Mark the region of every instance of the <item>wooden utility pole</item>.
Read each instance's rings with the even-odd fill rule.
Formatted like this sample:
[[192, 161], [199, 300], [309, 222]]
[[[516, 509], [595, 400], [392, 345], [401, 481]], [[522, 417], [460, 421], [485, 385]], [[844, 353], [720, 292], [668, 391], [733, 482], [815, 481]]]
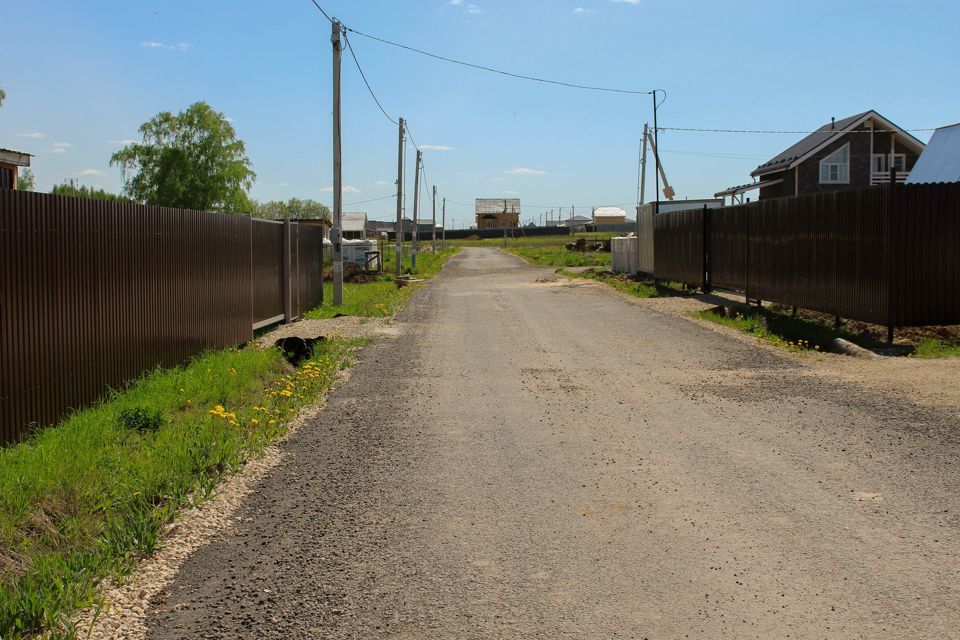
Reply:
[[403, 169], [404, 133], [405, 122], [401, 116], [399, 123], [398, 162], [397, 193], [396, 216], [396, 222], [395, 275], [400, 278], [402, 272], [402, 258], [403, 224], [402, 220], [403, 204]]
[[432, 231], [431, 242], [432, 250], [435, 254], [436, 250], [436, 201], [437, 189], [435, 185], [433, 187], [432, 210]]
[[445, 249], [445, 233], [446, 229], [445, 216], [445, 198], [444, 196], [442, 207], [442, 227], [441, 250]]
[[413, 210], [413, 224], [412, 247], [411, 273], [416, 269], [416, 262], [418, 243], [418, 226], [419, 204], [419, 192], [422, 154], [421, 150], [417, 150], [416, 156], [415, 173], [414, 201]]
[[341, 37], [342, 25], [337, 21], [333, 21], [331, 40], [333, 48], [333, 200], [334, 207], [333, 226], [331, 233], [333, 248], [333, 304], [338, 307], [343, 301], [343, 264], [342, 241], [342, 169], [341, 146], [341, 93], [340, 89], [342, 48]]

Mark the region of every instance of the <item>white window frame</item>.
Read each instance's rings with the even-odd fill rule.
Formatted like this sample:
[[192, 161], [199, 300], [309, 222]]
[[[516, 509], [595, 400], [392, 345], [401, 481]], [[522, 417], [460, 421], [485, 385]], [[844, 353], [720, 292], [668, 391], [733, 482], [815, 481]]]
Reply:
[[[882, 174], [888, 172], [889, 168], [889, 161], [888, 154], [875, 153], [872, 154], [871, 167], [871, 171], [875, 174]], [[878, 160], [880, 160], [881, 165], [878, 169]]]
[[[819, 162], [819, 184], [850, 184], [850, 142], [832, 151], [824, 158]], [[827, 169], [827, 179], [824, 181], [824, 165], [841, 167], [845, 165], [835, 162], [827, 162], [828, 159], [844, 149], [846, 150], [846, 179], [830, 179], [829, 169]]]
[[[899, 173], [906, 172], [906, 154], [900, 153], [890, 154], [888, 161], [888, 171], [890, 166], [896, 167], [896, 171]], [[901, 160], [902, 166], [898, 167], [897, 168], [897, 160]]]

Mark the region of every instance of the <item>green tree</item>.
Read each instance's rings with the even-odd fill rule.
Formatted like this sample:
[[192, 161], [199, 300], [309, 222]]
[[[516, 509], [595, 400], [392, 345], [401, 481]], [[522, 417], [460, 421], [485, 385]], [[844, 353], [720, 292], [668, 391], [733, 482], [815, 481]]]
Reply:
[[102, 189], [96, 189], [84, 186], [77, 186], [67, 182], [53, 187], [50, 194], [57, 195], [109, 201], [120, 201], [125, 202], [130, 199], [119, 195], [108, 192]]
[[292, 198], [287, 201], [270, 201], [264, 202], [252, 201], [252, 213], [254, 217], [273, 220], [296, 219], [331, 219], [331, 212], [327, 206], [312, 199], [304, 199]]
[[25, 169], [22, 174], [19, 175], [17, 179], [17, 190], [28, 191], [34, 191], [36, 186], [35, 177], [30, 169]]
[[140, 127], [142, 142], [129, 145], [112, 155], [111, 165], [120, 165], [124, 181], [124, 193], [135, 201], [155, 205], [234, 213], [250, 212], [251, 204], [247, 195], [256, 177], [242, 141], [237, 138], [234, 128], [222, 113], [216, 112], [205, 102], [197, 102], [178, 114], [161, 112]]
[[5, 92], [1, 87], [0, 89], [0, 106], [2, 106], [4, 99], [5, 101], [6, 96]]

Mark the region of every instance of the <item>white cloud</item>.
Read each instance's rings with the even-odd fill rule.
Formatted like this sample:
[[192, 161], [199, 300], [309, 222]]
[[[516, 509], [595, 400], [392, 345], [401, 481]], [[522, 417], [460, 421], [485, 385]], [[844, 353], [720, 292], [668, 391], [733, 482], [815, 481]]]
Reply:
[[83, 177], [94, 176], [103, 176], [107, 175], [106, 172], [100, 170], [94, 169], [86, 169], [80, 172], [76, 175]]
[[136, 144], [140, 141], [132, 139], [123, 139], [119, 140], [108, 140], [107, 143], [113, 145], [122, 145], [124, 146], [132, 144]]
[[54, 147], [50, 152], [50, 153], [57, 154], [62, 154], [66, 153], [66, 149], [62, 147]]
[[54, 142], [53, 145], [56, 148], [69, 148], [75, 146], [71, 143], [63, 142]]
[[574, 9], [573, 13], [576, 14], [590, 14], [594, 13], [594, 10], [585, 8], [583, 7], [578, 7]]
[[473, 4], [469, 4], [466, 9], [466, 13], [471, 14], [478, 14], [482, 13], [482, 9], [478, 6]]
[[611, 2], [618, 3], [624, 3], [634, 5], [639, 5], [641, 2], [641, 0], [611, 0]]
[[140, 42], [140, 46], [146, 48], [161, 49], [179, 51], [185, 51], [191, 48], [191, 44], [183, 42], [179, 43], [166, 43], [159, 41], [152, 40]]
[[271, 186], [282, 188], [290, 187], [291, 186], [289, 183], [285, 182], [278, 182], [280, 183], [275, 183]]
[[[342, 193], [362, 193], [362, 191], [350, 185], [344, 185], [342, 188]], [[325, 187], [320, 192], [333, 193], [333, 186]]]
[[379, 180], [375, 182], [375, 186], [380, 187], [387, 186], [390, 184], [386, 181], [382, 180]]
[[29, 133], [25, 133], [15, 134], [16, 137], [28, 138], [33, 139], [41, 139], [46, 137], [46, 134], [37, 132], [33, 132]]
[[449, 4], [454, 6], [458, 6], [462, 4], [463, 0], [450, 0]]
[[524, 167], [520, 167], [504, 172], [512, 175], [543, 175], [547, 172], [543, 170]]
[[420, 148], [424, 150], [445, 151], [450, 151], [454, 150], [454, 147], [445, 145], [437, 145], [423, 144]]

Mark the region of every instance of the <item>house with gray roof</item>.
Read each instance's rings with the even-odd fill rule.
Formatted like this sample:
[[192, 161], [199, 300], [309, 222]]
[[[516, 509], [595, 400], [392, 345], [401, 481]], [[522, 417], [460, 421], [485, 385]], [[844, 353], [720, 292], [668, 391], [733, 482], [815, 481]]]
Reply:
[[734, 202], [750, 191], [758, 190], [761, 199], [869, 186], [889, 182], [892, 168], [897, 182], [905, 182], [924, 148], [924, 143], [875, 111], [871, 110], [839, 120], [834, 119], [759, 166], [750, 174], [755, 182], [726, 189], [715, 194], [716, 198], [730, 196]]
[[936, 183], [949, 183], [960, 182], [960, 122], [953, 125], [937, 128], [910, 174], [907, 183], [913, 184]]

